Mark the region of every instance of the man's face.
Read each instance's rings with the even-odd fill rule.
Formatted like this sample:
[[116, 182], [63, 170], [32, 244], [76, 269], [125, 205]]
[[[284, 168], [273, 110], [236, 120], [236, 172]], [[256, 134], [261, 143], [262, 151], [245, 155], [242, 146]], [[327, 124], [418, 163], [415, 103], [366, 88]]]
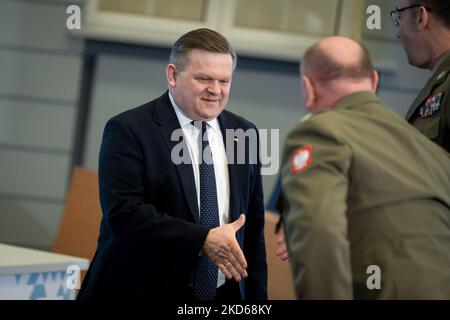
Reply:
[[172, 67], [175, 72], [173, 77], [168, 76], [168, 82], [171, 93], [176, 103], [185, 113], [191, 120], [202, 121], [211, 120], [217, 117], [223, 110], [227, 103], [231, 84], [233, 64], [231, 55], [227, 53], [213, 53], [202, 50], [194, 49], [190, 53], [184, 70], [177, 70], [174, 65], [168, 65], [170, 75]]
[[[409, 64], [415, 66], [420, 67], [422, 63], [420, 46], [418, 42], [418, 37], [417, 26], [416, 21], [419, 8], [416, 7], [414, 8], [407, 9], [399, 13], [400, 16], [399, 25], [396, 36], [399, 38], [406, 53], [408, 60]], [[411, 5], [410, 0], [397, 0], [397, 5], [396, 9], [404, 8]]]

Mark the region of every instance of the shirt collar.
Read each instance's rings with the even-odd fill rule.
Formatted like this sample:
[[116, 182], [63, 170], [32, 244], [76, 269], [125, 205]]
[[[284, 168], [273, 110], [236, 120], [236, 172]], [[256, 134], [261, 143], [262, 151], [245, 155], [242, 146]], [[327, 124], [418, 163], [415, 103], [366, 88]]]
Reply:
[[[184, 112], [176, 103], [169, 90], [169, 98], [171, 102], [181, 127], [185, 127], [185, 126], [190, 124], [193, 120], [187, 116]], [[217, 118], [207, 121], [208, 126], [211, 128], [217, 133], [219, 130], [219, 124]]]
[[170, 100], [177, 117], [181, 127], [183, 128], [184, 127], [192, 122], [192, 119], [189, 118], [176, 103], [171, 94], [169, 90], [169, 98]]

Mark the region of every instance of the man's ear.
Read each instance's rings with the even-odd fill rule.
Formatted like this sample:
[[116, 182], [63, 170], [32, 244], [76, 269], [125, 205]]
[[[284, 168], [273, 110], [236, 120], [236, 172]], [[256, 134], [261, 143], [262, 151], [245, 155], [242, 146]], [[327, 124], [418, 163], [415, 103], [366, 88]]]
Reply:
[[377, 71], [375, 70], [372, 71], [371, 80], [371, 87], [372, 85], [371, 91], [374, 93], [378, 92], [377, 91], [379, 80], [379, 75]]
[[430, 17], [429, 13], [425, 7], [424, 6], [420, 6], [419, 8], [419, 12], [417, 16], [417, 24], [419, 28], [420, 29], [422, 30], [429, 26], [430, 21]]
[[176, 84], [176, 78], [177, 74], [176, 72], [176, 68], [174, 64], [168, 64], [166, 68], [166, 76], [168, 84], [170, 87], [174, 87]]
[[308, 110], [312, 110], [316, 100], [316, 93], [314, 85], [311, 79], [307, 76], [303, 76], [302, 81], [303, 79], [303, 85], [305, 97], [304, 98], [305, 104]]

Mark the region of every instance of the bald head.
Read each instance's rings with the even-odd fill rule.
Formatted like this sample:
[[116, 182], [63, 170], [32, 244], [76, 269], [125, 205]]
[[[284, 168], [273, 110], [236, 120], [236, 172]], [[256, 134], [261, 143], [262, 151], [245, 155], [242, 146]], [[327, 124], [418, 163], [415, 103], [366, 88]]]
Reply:
[[373, 68], [367, 49], [349, 38], [341, 37], [329, 37], [316, 44], [306, 51], [301, 63], [301, 70], [303, 74], [322, 82], [338, 79], [356, 80], [366, 78], [370, 78]]
[[349, 94], [360, 91], [370, 91], [375, 92], [378, 82], [378, 75], [373, 68], [367, 49], [351, 39], [343, 37], [328, 37], [313, 46], [307, 50], [301, 62], [301, 70], [305, 92], [305, 103], [309, 111], [312, 112], [331, 107], [340, 99]]

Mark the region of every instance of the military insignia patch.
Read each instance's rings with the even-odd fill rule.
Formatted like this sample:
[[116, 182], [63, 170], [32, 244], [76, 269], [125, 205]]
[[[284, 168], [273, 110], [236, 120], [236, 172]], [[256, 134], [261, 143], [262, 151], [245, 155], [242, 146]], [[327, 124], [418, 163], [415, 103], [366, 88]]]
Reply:
[[302, 147], [295, 151], [294, 155], [293, 155], [291, 163], [291, 167], [292, 173], [296, 174], [302, 171], [308, 167], [311, 163], [311, 152], [312, 150], [311, 145], [307, 145], [303, 147]]
[[441, 103], [443, 99], [444, 93], [442, 92], [437, 94], [436, 94], [426, 99], [424, 104], [423, 105], [419, 110], [419, 116], [422, 118], [427, 118], [432, 116], [438, 112], [440, 108]]

